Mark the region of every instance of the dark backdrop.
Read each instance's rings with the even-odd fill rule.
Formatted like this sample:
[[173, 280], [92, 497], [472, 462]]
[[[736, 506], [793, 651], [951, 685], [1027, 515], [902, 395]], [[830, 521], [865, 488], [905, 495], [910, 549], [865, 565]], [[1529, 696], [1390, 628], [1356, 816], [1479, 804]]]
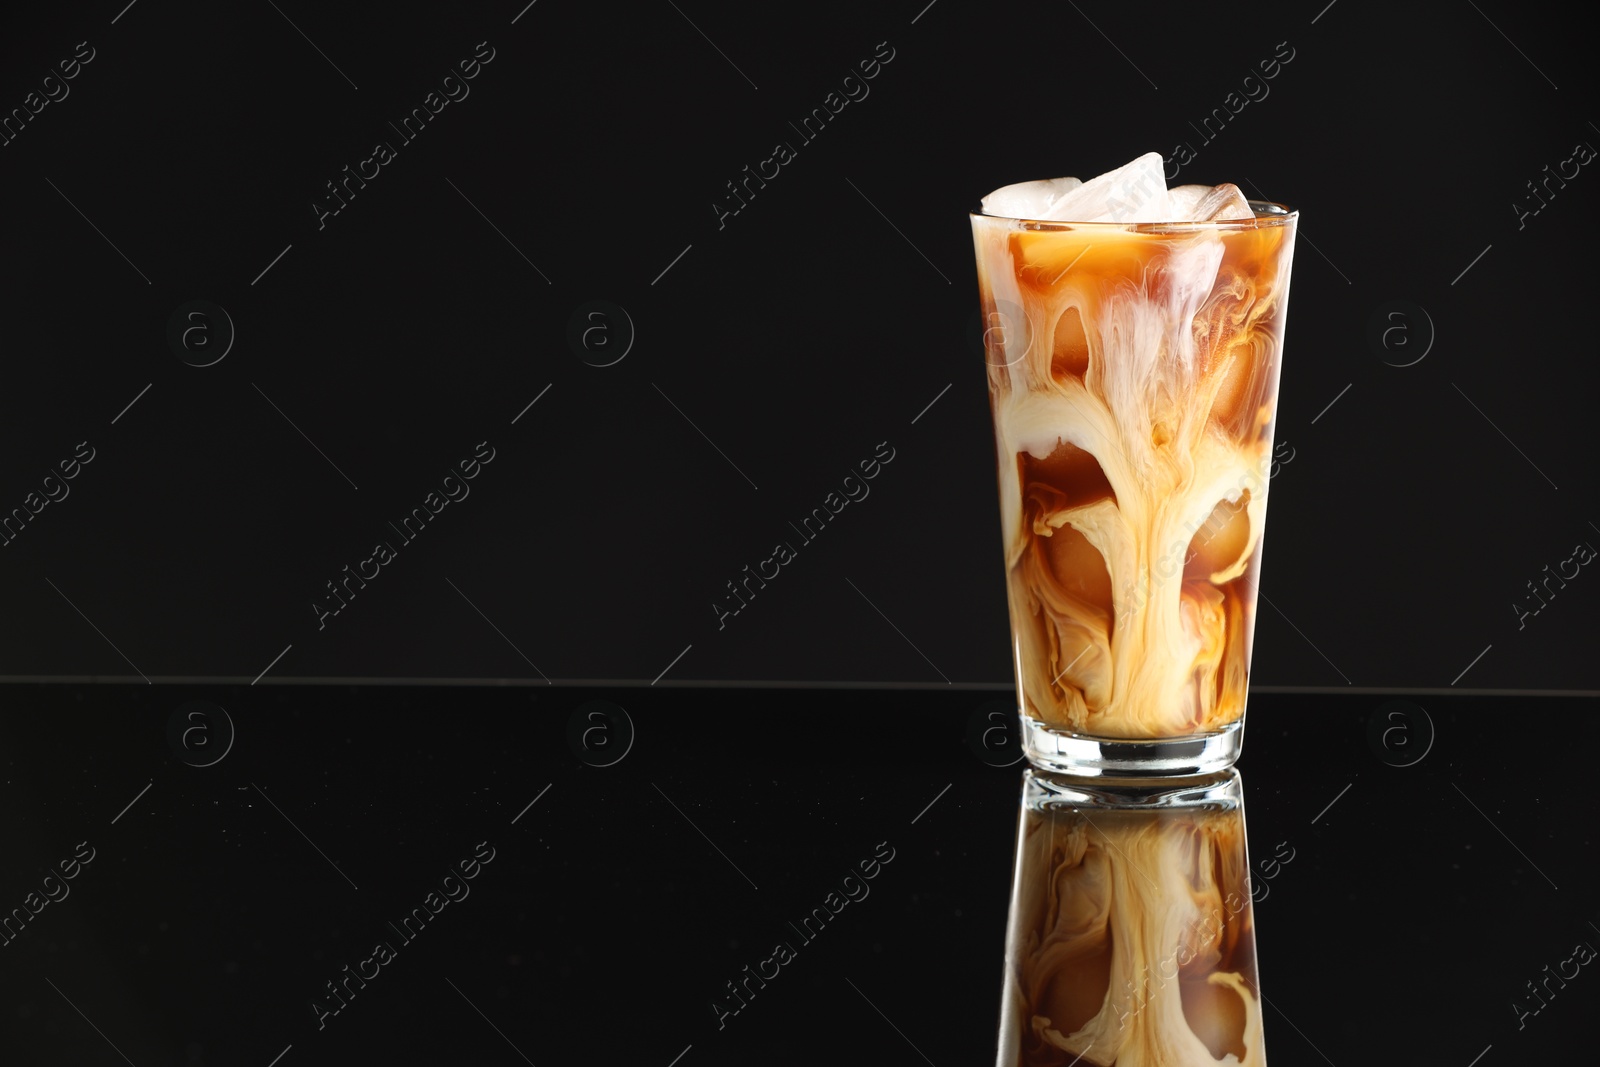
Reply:
[[[1546, 7], [1492, 3], [1270, 5], [1248, 15], [1103, 4], [718, 5], [705, 0], [635, 4], [338, 5], [117, 0], [79, 6], [13, 5], [0, 20], [0, 109], [21, 108], [0, 148], [5, 361], [0, 403], [0, 512], [63, 491], [0, 550], [0, 673], [11, 676], [318, 677], [1006, 682], [1009, 672], [995, 486], [966, 213], [989, 188], [1020, 179], [1104, 171], [1146, 150], [1193, 152], [1180, 181], [1231, 181], [1304, 210], [1277, 433], [1294, 455], [1275, 481], [1255, 681], [1279, 685], [1594, 688], [1595, 590], [1582, 569], [1540, 612], [1526, 587], [1600, 539], [1592, 457], [1589, 303], [1596, 181], [1574, 146], [1599, 144], [1587, 41]], [[723, 630], [711, 604], [884, 441], [895, 458], [834, 524]], [[495, 458], [411, 545], [320, 630], [313, 601], [484, 440]], [[490, 58], [413, 140], [390, 128], [474, 52]], [[738, 213], [718, 218], [727, 185], [784, 141], [797, 153]], [[876, 54], [876, 77], [809, 143], [791, 128]], [[395, 153], [336, 215], [312, 207], [381, 140]], [[186, 346], [168, 335], [191, 301], [208, 301]], [[49, 469], [93, 450], [70, 483], [44, 483]]]

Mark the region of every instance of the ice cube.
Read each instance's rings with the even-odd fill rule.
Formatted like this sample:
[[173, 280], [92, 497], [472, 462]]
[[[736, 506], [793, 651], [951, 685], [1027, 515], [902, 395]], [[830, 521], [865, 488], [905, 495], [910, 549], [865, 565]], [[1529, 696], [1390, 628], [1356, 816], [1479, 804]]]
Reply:
[[1181, 221], [1195, 219], [1195, 210], [1201, 200], [1214, 190], [1212, 186], [1190, 184], [1175, 187], [1168, 190], [1169, 206], [1173, 217], [1170, 221]]
[[982, 199], [983, 213], [1003, 217], [1068, 222], [1158, 223], [1237, 220], [1254, 218], [1254, 212], [1238, 186], [1227, 183], [1215, 186], [1185, 185], [1168, 190], [1165, 185], [1164, 162], [1159, 153], [1143, 154], [1127, 164], [1084, 182], [1072, 177], [1025, 182], [1001, 187]]
[[994, 191], [982, 199], [981, 209], [984, 214], [1012, 218], [1041, 220], [1047, 217], [1045, 213], [1063, 196], [1082, 185], [1081, 181], [1073, 176], [1012, 184]]
[[1044, 219], [1054, 221], [1100, 222], [1156, 222], [1171, 221], [1165, 183], [1163, 158], [1159, 153], [1151, 152], [1140, 156], [1129, 163], [1083, 183], [1052, 204]]
[[1243, 194], [1236, 185], [1226, 183], [1214, 187], [1198, 185], [1179, 186], [1169, 191], [1169, 203], [1172, 210], [1172, 221], [1213, 221], [1254, 218], [1254, 213]]

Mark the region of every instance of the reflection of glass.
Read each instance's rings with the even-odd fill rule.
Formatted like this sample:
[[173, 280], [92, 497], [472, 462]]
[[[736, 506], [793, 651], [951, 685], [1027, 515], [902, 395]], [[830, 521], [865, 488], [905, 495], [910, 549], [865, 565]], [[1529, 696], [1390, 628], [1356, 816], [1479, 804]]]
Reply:
[[972, 219], [997, 451], [1008, 593], [1025, 750], [1035, 763], [1071, 774], [1204, 774], [1231, 765], [1241, 746], [1284, 327], [1297, 213], [1278, 205], [1252, 201], [1255, 218], [1207, 222], [1148, 224], [1040, 222], [973, 214]]
[[998, 1067], [1266, 1067], [1241, 786], [1237, 771], [1181, 780], [1075, 780], [1030, 769], [1025, 776], [1014, 886], [1009, 920]]

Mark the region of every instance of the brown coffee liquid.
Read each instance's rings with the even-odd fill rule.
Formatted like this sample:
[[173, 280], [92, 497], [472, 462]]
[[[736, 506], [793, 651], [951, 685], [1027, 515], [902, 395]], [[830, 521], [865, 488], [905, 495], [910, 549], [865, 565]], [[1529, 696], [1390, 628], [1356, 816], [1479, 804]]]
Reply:
[[1049, 724], [1099, 738], [1161, 738], [1214, 731], [1242, 717], [1247, 687], [1293, 231], [1292, 218], [1221, 227], [1040, 225], [974, 215], [990, 394], [998, 448], [1008, 587], [1019, 687], [1026, 714]]

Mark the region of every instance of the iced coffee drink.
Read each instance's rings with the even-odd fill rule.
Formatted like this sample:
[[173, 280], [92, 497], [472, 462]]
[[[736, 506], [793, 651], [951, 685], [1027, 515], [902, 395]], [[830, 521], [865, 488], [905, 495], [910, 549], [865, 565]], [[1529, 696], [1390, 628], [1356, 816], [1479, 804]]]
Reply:
[[1160, 156], [1151, 154], [1089, 182], [1061, 179], [1005, 187], [990, 195], [972, 218], [998, 463], [1006, 573], [1024, 746], [1036, 763], [1078, 773], [1197, 773], [1232, 763], [1241, 742], [1273, 440], [1273, 425], [1296, 214], [1280, 205], [1247, 201], [1234, 185], [1165, 187]]
[[1008, 928], [998, 1065], [1008, 1067], [1266, 1067], [1262, 1003], [1257, 974], [1252, 891], [1239, 777], [1232, 771], [1176, 786], [1109, 782], [1102, 788], [1032, 770], [1025, 777], [1015, 877]]

